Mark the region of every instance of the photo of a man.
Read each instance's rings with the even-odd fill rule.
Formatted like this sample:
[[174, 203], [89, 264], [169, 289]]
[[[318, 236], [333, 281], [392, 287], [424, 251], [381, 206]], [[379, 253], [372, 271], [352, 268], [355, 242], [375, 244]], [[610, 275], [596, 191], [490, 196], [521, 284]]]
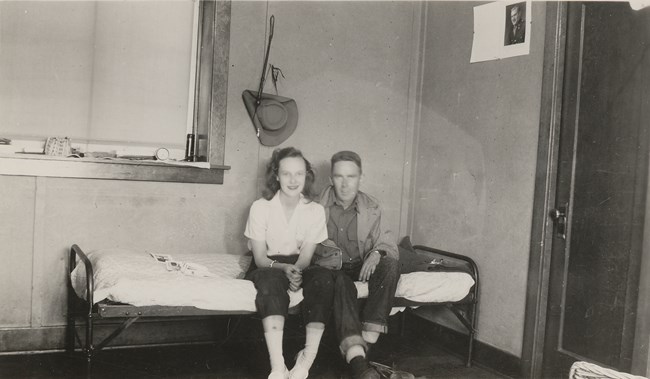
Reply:
[[510, 45], [522, 43], [525, 41], [525, 22], [526, 10], [525, 1], [520, 3], [517, 3], [510, 6], [506, 7], [506, 23], [504, 45]]

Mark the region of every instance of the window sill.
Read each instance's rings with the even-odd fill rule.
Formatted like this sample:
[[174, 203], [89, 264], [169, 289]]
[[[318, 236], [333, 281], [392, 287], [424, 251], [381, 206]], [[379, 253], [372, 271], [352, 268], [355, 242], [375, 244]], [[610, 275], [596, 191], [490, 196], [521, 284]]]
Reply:
[[86, 158], [72, 158], [54, 157], [39, 155], [31, 156], [26, 154], [22, 156], [4, 155], [0, 157], [0, 175], [57, 177], [68, 178], [107, 179], [145, 181], [217, 184], [223, 184], [224, 171], [230, 169], [230, 166], [218, 165], [212, 165], [208, 168], [194, 167], [186, 163], [175, 164], [151, 161], [138, 161], [113, 159], [109, 160]]

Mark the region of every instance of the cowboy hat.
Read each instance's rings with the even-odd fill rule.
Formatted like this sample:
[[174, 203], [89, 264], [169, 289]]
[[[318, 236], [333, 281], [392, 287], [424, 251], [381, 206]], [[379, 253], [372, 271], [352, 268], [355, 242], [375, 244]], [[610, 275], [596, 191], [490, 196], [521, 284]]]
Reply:
[[[298, 115], [296, 102], [292, 99], [276, 95], [268, 94], [263, 92], [266, 76], [266, 69], [272, 40], [274, 32], [274, 17], [272, 14], [270, 18], [268, 44], [266, 48], [264, 62], [258, 91], [255, 93], [250, 90], [244, 90], [242, 94], [243, 100], [248, 113], [255, 127], [257, 136], [261, 144], [268, 146], [275, 146], [285, 141], [294, 131], [297, 125]], [[273, 80], [275, 85], [276, 77], [272, 75]], [[272, 64], [269, 69], [275, 71]]]
[[296, 129], [298, 118], [298, 110], [295, 100], [282, 96], [264, 93], [260, 93], [259, 102], [257, 94], [250, 90], [244, 90], [242, 96], [246, 109], [256, 129], [257, 136], [261, 144], [268, 146], [277, 146], [286, 140]]

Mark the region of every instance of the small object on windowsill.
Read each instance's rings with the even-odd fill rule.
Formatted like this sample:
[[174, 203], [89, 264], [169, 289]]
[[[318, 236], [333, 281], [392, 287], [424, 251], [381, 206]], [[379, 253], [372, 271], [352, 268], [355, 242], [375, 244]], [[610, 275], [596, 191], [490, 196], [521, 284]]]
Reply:
[[161, 161], [165, 161], [169, 159], [170, 157], [170, 153], [168, 149], [164, 148], [158, 148], [155, 152], [155, 159]]
[[72, 154], [72, 143], [70, 138], [66, 137], [48, 137], [45, 142], [44, 153], [47, 155], [53, 156], [64, 157]]
[[186, 138], [185, 159], [186, 162], [195, 161], [195, 135], [191, 133], [189, 133]]

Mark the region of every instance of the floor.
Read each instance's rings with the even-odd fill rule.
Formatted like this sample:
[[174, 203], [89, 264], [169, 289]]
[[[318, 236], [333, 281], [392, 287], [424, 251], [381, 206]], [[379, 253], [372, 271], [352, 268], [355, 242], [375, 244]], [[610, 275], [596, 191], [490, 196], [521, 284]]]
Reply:
[[[103, 350], [97, 354], [88, 375], [84, 359], [78, 354], [72, 357], [62, 353], [58, 353], [0, 356], [0, 378], [151, 378], [266, 378], [269, 368], [266, 347], [255, 327], [244, 325], [229, 338], [216, 344], [209, 344]], [[382, 337], [371, 349], [369, 357], [373, 361], [412, 373], [417, 378], [485, 378], [496, 379], [505, 377], [475, 364], [471, 369], [465, 367], [461, 358], [448, 353], [421, 338], [415, 333], [407, 333], [407, 337], [390, 334]], [[326, 333], [321, 344], [318, 356], [310, 373], [310, 379], [350, 379], [333, 335]], [[284, 348], [286, 363], [291, 367], [293, 355], [302, 348], [305, 339], [297, 329], [287, 329]]]

